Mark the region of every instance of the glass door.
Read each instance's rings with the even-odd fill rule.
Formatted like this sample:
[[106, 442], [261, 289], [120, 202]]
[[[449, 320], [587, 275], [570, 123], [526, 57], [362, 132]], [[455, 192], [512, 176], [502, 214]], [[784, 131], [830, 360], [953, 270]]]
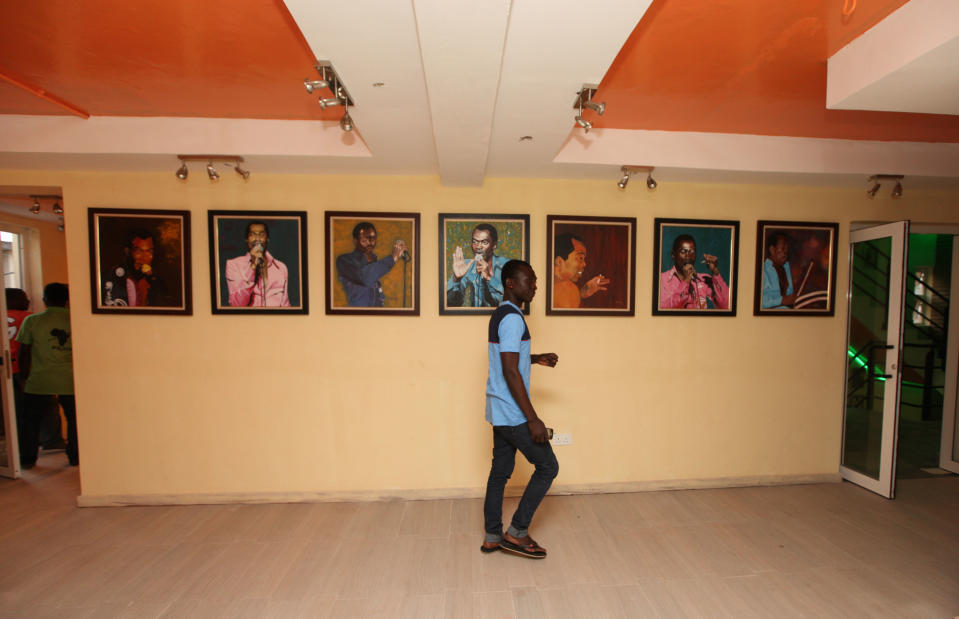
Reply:
[[909, 222], [905, 221], [853, 231], [850, 236], [850, 276], [847, 330], [847, 359], [841, 463], [840, 470], [842, 477], [888, 498], [894, 498], [895, 482], [895, 447], [898, 425], [901, 379], [901, 356], [905, 275]]

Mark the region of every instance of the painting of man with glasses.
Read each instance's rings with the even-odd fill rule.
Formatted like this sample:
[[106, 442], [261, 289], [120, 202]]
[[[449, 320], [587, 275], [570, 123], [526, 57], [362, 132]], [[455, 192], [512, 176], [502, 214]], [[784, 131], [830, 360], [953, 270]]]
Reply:
[[440, 262], [440, 280], [444, 285], [440, 300], [440, 313], [487, 313], [496, 308], [502, 302], [504, 293], [501, 271], [506, 262], [513, 258], [528, 260], [528, 215], [512, 215], [493, 218], [474, 215], [441, 214], [439, 247], [445, 252]]

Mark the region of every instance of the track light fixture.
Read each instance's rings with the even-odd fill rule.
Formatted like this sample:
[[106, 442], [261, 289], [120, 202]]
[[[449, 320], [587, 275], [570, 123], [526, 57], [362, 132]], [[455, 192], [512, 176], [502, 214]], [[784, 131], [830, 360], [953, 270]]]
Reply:
[[630, 177], [634, 174], [638, 174], [647, 173], [646, 185], [648, 190], [655, 190], [658, 185], [657, 181], [651, 176], [651, 172], [655, 169], [654, 166], [634, 166], [624, 165], [621, 167], [622, 179], [616, 184], [621, 190], [625, 189], [629, 182]]
[[[39, 215], [42, 210], [41, 200], [52, 200], [52, 212], [57, 215], [62, 219], [62, 215], [64, 210], [61, 204], [62, 200], [62, 196], [55, 194], [38, 194], [29, 196], [33, 201], [29, 209], [30, 212], [35, 215]], [[22, 194], [21, 196], [8, 196], [11, 197], [22, 198]]]
[[321, 76], [320, 80], [305, 79], [304, 82], [307, 92], [312, 94], [316, 90], [327, 88], [332, 96], [331, 97], [321, 96], [318, 100], [321, 109], [325, 110], [330, 107], [341, 106], [345, 108], [345, 112], [339, 123], [342, 130], [346, 132], [352, 131], [355, 125], [349, 113], [349, 107], [354, 105], [353, 101], [335, 70], [329, 61], [318, 61], [314, 66]]
[[221, 162], [225, 165], [232, 167], [245, 180], [249, 180], [250, 172], [244, 169], [239, 165], [245, 160], [241, 156], [227, 155], [178, 155], [181, 164], [175, 174], [176, 177], [181, 180], [186, 180], [189, 174], [187, 163], [189, 161], [197, 161], [206, 162], [205, 167], [210, 181], [217, 181], [220, 177], [214, 166], [214, 162]]
[[881, 182], [886, 181], [896, 181], [895, 185], [891, 193], [892, 199], [897, 199], [901, 197], [903, 193], [903, 189], [901, 181], [904, 177], [903, 175], [877, 174], [869, 177], [868, 182], [874, 183], [866, 192], [869, 198], [874, 198], [878, 192], [881, 186]]
[[592, 126], [591, 122], [583, 118], [583, 109], [585, 108], [594, 111], [600, 116], [604, 114], [606, 106], [605, 102], [598, 103], [591, 100], [599, 86], [594, 85], [585, 84], [578, 93], [573, 106], [579, 112], [574, 118], [577, 125], [584, 129], [584, 133], [588, 133]]

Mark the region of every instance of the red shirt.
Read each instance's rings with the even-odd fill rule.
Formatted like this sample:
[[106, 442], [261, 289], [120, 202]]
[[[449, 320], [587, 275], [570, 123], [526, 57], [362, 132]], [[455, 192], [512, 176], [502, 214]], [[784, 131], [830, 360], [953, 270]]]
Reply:
[[11, 369], [13, 374], [19, 373], [18, 356], [18, 351], [20, 343], [15, 339], [25, 318], [32, 313], [27, 310], [20, 310], [8, 309], [8, 339], [10, 340], [11, 362]]

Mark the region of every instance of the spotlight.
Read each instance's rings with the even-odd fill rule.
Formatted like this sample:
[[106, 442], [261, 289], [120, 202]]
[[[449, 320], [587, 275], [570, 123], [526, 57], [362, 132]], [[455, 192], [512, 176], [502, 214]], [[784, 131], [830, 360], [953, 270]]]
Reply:
[[346, 132], [350, 132], [353, 130], [354, 126], [352, 119], [347, 108], [346, 112], [339, 122], [339, 125], [342, 130]]
[[622, 176], [621, 180], [617, 182], [618, 189], [625, 189], [629, 183], [630, 177], [634, 174], [645, 173], [647, 174], [646, 185], [649, 190], [654, 190], [659, 184], [652, 178], [651, 173], [655, 168], [652, 166], [638, 166], [622, 165], [621, 170]]
[[583, 106], [594, 111], [599, 115], [603, 115], [605, 110], [606, 104], [605, 102], [599, 103], [598, 104], [592, 101], [585, 101]]
[[329, 86], [329, 82], [325, 80], [309, 80], [308, 78], [304, 80], [304, 84], [306, 92], [312, 94], [315, 90], [325, 88]]
[[62, 215], [64, 211], [61, 205], [58, 200], [55, 199], [53, 204], [52, 207], [52, 211], [53, 213], [58, 215]]
[[584, 120], [581, 115], [577, 115], [574, 119], [576, 121], [577, 125], [584, 129], [584, 133], [588, 133], [591, 128], [592, 128], [592, 124], [588, 121]]
[[29, 211], [33, 214], [39, 214], [41, 209], [40, 203], [36, 197], [34, 197], [34, 201]]
[[209, 177], [211, 181], [216, 181], [219, 179], [219, 175], [216, 171], [213, 165], [212, 161], [207, 163], [206, 169]]
[[867, 194], [870, 198], [874, 198], [881, 186], [879, 182], [875, 182], [875, 183], [871, 189], [867, 190]]
[[188, 176], [189, 171], [185, 162], [183, 162], [180, 167], [176, 172], [176, 177], [181, 180], [186, 180]]
[[897, 181], [891, 194], [891, 198], [897, 199], [902, 196], [903, 190], [901, 182]]
[[250, 171], [243, 169], [241, 165], [244, 161], [243, 156], [233, 155], [205, 154], [186, 155], [176, 155], [181, 162], [181, 164], [175, 175], [180, 180], [186, 181], [189, 173], [187, 163], [191, 161], [198, 162], [204, 165], [210, 181], [217, 181], [221, 178], [215, 167], [215, 163], [219, 162], [228, 167], [232, 167], [245, 181], [250, 177]]
[[249, 180], [250, 172], [240, 167], [238, 162], [234, 167], [236, 173], [241, 176], [245, 180]]
[[339, 98], [320, 98], [319, 102], [321, 109], [325, 109], [329, 107], [343, 105], [343, 101]]

